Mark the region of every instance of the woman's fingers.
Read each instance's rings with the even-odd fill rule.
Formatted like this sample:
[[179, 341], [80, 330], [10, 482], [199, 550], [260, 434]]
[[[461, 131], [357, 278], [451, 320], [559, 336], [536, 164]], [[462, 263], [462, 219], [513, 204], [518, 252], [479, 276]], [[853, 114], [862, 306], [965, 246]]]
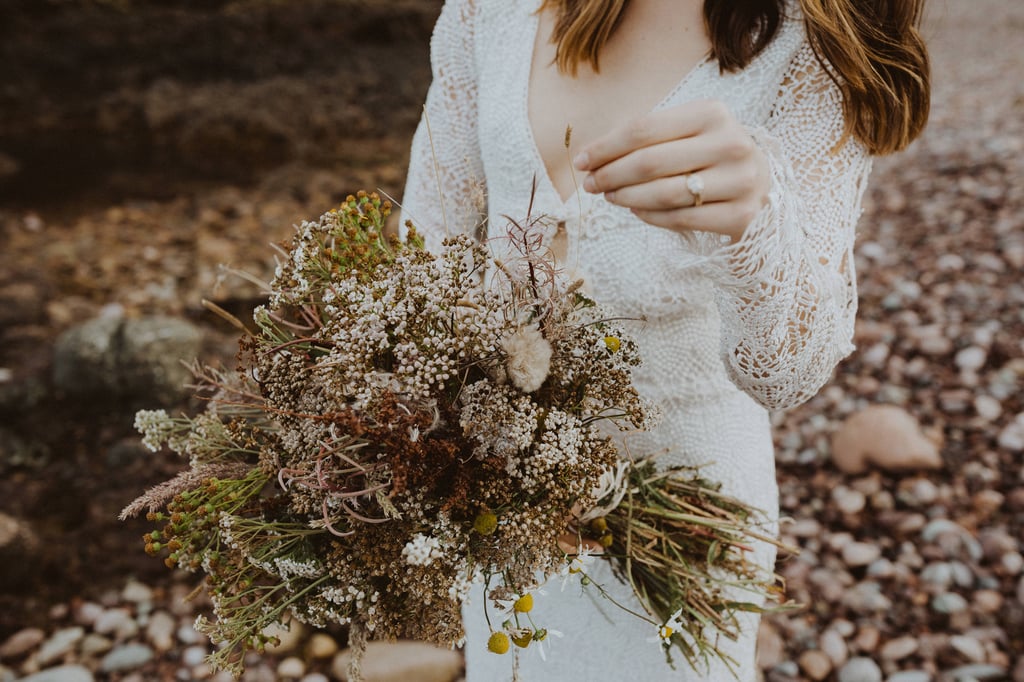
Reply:
[[605, 198], [610, 203], [632, 209], [662, 211], [693, 207], [697, 201], [687, 182], [690, 175], [698, 176], [704, 187], [701, 196], [702, 204], [730, 201], [747, 195], [757, 179], [752, 167], [738, 164], [728, 164], [709, 167], [704, 170], [651, 180], [605, 193]]
[[603, 553], [604, 549], [598, 542], [585, 538], [579, 541], [577, 534], [565, 533], [559, 537], [558, 542], [560, 549], [568, 555], [573, 556], [577, 555], [581, 547], [589, 551], [590, 554], [599, 554]]
[[731, 236], [734, 241], [742, 235], [745, 229], [757, 216], [762, 207], [757, 202], [751, 201], [734, 202], [721, 202], [668, 210], [656, 210], [634, 209], [633, 213], [646, 223], [675, 231], [685, 231], [698, 230], [714, 232]]
[[607, 192], [648, 181], [674, 176], [708, 167], [716, 162], [719, 156], [713, 134], [672, 140], [633, 151], [590, 172], [584, 179], [583, 188], [590, 193]]
[[716, 101], [699, 101], [652, 112], [615, 129], [585, 147], [574, 159], [574, 166], [581, 171], [591, 171], [599, 168], [634, 151], [673, 140], [677, 140], [698, 135], [729, 115], [725, 105]]

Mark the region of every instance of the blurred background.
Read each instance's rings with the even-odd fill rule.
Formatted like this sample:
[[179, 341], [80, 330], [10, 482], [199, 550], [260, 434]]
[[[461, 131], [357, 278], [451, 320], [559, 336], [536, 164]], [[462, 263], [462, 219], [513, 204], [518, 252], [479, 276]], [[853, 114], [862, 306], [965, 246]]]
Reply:
[[[212, 678], [202, 659], [206, 644], [190, 627], [204, 600], [182, 600], [199, 582], [197, 576], [171, 572], [141, 551], [145, 522], [118, 522], [116, 514], [144, 488], [171, 476], [185, 463], [143, 450], [131, 424], [137, 407], [193, 411], [180, 358], [232, 364], [236, 333], [201, 305], [204, 297], [243, 318], [261, 301], [259, 289], [232, 271], [268, 277], [274, 266], [268, 244], [290, 238], [292, 224], [327, 210], [358, 189], [378, 189], [400, 199], [408, 147], [429, 80], [428, 39], [442, 0], [0, 0], [0, 682], [38, 674], [33, 680], [187, 680]], [[905, 153], [876, 162], [856, 247], [861, 304], [856, 353], [840, 366], [831, 385], [807, 405], [775, 417], [785, 539], [802, 551], [779, 561], [790, 597], [807, 608], [768, 618], [761, 629], [761, 666], [768, 681], [923, 682], [930, 680], [1024, 680], [1024, 77], [1024, 4], [1017, 0], [932, 0], [924, 28], [934, 59], [934, 107], [927, 134]], [[338, 680], [343, 634], [295, 629], [277, 652], [251, 659], [244, 680]], [[418, 648], [389, 648], [377, 655], [382, 680], [451, 680], [460, 676], [458, 658]]]

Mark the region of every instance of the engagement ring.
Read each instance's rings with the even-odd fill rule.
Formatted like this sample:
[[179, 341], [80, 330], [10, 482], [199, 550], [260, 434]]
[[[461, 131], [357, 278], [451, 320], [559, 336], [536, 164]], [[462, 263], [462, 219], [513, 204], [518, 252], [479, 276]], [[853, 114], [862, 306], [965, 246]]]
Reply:
[[694, 207], [699, 207], [703, 204], [703, 199], [702, 195], [705, 188], [703, 180], [700, 176], [694, 173], [686, 175], [686, 186], [688, 190], [694, 197]]

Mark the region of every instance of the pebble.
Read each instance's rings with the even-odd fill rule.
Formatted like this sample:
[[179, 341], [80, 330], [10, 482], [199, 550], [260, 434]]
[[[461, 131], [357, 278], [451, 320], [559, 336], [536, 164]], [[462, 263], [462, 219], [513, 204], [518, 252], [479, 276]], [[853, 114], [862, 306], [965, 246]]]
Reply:
[[882, 659], [893, 661], [899, 661], [915, 653], [918, 649], [918, 642], [915, 637], [907, 635], [885, 642], [881, 647], [879, 654]]
[[1004, 602], [1002, 594], [998, 590], [992, 589], [979, 590], [974, 593], [973, 598], [974, 606], [979, 612], [989, 614], [996, 614], [1002, 609]]
[[885, 682], [932, 682], [933, 678], [931, 674], [925, 671], [914, 670], [902, 671], [894, 673], [887, 678]]
[[146, 627], [146, 638], [158, 652], [169, 651], [174, 645], [174, 634], [176, 623], [175, 618], [165, 611], [157, 611], [152, 614]]
[[997, 490], [988, 489], [977, 492], [972, 498], [972, 507], [986, 519], [1002, 508], [1005, 501], [1005, 496]]
[[826, 679], [832, 671], [833, 667], [831, 659], [823, 652], [819, 650], [807, 650], [802, 653], [798, 660], [798, 665], [807, 677], [816, 682]]
[[38, 646], [46, 639], [46, 635], [41, 629], [35, 628], [27, 628], [17, 632], [11, 636], [0, 645], [0, 660], [19, 658]]
[[873, 581], [864, 581], [847, 590], [842, 598], [842, 602], [849, 608], [857, 613], [866, 615], [882, 611], [888, 611], [892, 606], [892, 602], [883, 592], [880, 584]]
[[1019, 413], [1000, 433], [997, 439], [997, 444], [1002, 448], [1015, 452], [1019, 452], [1024, 451], [1024, 413]]
[[322, 633], [315, 633], [310, 638], [305, 649], [307, 656], [313, 659], [324, 659], [332, 657], [338, 652], [339, 648], [337, 641], [329, 635]]
[[881, 635], [879, 629], [870, 625], [866, 625], [859, 630], [854, 640], [855, 647], [864, 653], [871, 653], [875, 651], [878, 645]]
[[197, 646], [192, 646], [185, 649], [182, 653], [181, 661], [185, 666], [194, 667], [200, 665], [204, 662], [208, 653], [207, 649], [205, 647]]
[[842, 634], [837, 630], [835, 622], [833, 625], [822, 634], [819, 641], [819, 645], [822, 651], [827, 655], [834, 666], [837, 667], [845, 663], [849, 657], [849, 651], [845, 640]]
[[773, 624], [768, 619], [762, 619], [757, 635], [756, 657], [758, 667], [762, 669], [772, 669], [782, 662], [785, 656], [785, 642]]
[[137, 604], [145, 602], [151, 602], [153, 599], [153, 592], [151, 588], [138, 581], [132, 581], [128, 582], [122, 590], [120, 598], [124, 601]]
[[872, 659], [864, 657], [857, 657], [851, 659], [845, 664], [840, 669], [837, 676], [838, 682], [882, 682], [883, 678], [882, 672], [878, 665]]
[[981, 369], [985, 365], [987, 358], [987, 351], [979, 346], [969, 346], [957, 352], [954, 358], [954, 362], [959, 369], [970, 372], [975, 372]]
[[104, 672], [122, 672], [136, 669], [146, 664], [154, 658], [154, 652], [150, 647], [143, 644], [132, 643], [124, 645], [114, 649], [104, 656], [100, 664], [100, 669]]
[[105, 610], [102, 606], [93, 602], [85, 602], [74, 611], [74, 619], [77, 624], [89, 627], [93, 626], [96, 621]]
[[841, 553], [844, 563], [848, 566], [852, 568], [867, 566], [881, 557], [881, 551], [878, 546], [870, 543], [862, 542], [851, 542], [843, 547]]
[[926, 478], [918, 477], [901, 481], [897, 493], [897, 499], [904, 504], [913, 507], [921, 507], [931, 505], [939, 498], [940, 492], [938, 487], [933, 482]]
[[798, 664], [794, 661], [785, 661], [771, 669], [768, 675], [768, 682], [797, 682], [800, 674], [800, 670]]
[[85, 667], [78, 665], [68, 665], [48, 669], [28, 676], [20, 679], [20, 682], [94, 682], [94, 675]]
[[1002, 415], [1003, 409], [999, 400], [989, 395], [980, 395], [975, 397], [974, 402], [974, 406], [975, 410], [979, 416], [989, 422], [994, 422]]
[[956, 682], [984, 682], [989, 680], [996, 681], [1004, 679], [1008, 673], [1006, 669], [998, 666], [985, 664], [969, 664], [952, 669], [946, 674]]
[[866, 573], [867, 577], [883, 580], [893, 577], [899, 572], [895, 564], [885, 558], [881, 558], [871, 562], [868, 566]]
[[95, 633], [89, 633], [82, 641], [79, 648], [83, 655], [89, 657], [96, 657], [106, 653], [113, 647], [113, 642], [108, 638], [102, 635]]
[[968, 604], [965, 598], [959, 594], [951, 592], [945, 592], [934, 597], [931, 601], [931, 609], [939, 613], [948, 614], [955, 614], [967, 610]]
[[860, 512], [866, 507], [866, 497], [862, 492], [843, 486], [837, 486], [832, 493], [832, 498], [838, 508], [842, 513], [852, 515]]
[[76, 645], [85, 637], [85, 629], [77, 626], [58, 630], [43, 643], [36, 656], [37, 664], [44, 668], [62, 658], [73, 650]]
[[103, 611], [95, 621], [93, 628], [98, 634], [113, 634], [117, 639], [124, 640], [135, 636], [139, 630], [138, 624], [126, 608], [111, 608]]
[[983, 556], [982, 546], [965, 528], [948, 519], [935, 519], [927, 524], [921, 532], [921, 537], [925, 542], [939, 544], [949, 558], [954, 558], [965, 552], [972, 561], [980, 561]]
[[278, 664], [276, 672], [279, 678], [294, 679], [302, 677], [306, 671], [306, 666], [302, 659], [294, 657], [289, 657], [284, 659]]
[[305, 633], [305, 627], [300, 621], [292, 620], [287, 624], [273, 624], [264, 630], [265, 635], [278, 638], [279, 643], [275, 645], [268, 643], [266, 647], [267, 651], [276, 655], [286, 655], [296, 651]]
[[1003, 572], [1011, 576], [1019, 574], [1024, 570], [1024, 556], [1016, 552], [1003, 555], [1000, 560], [999, 565]]
[[198, 643], [204, 639], [204, 636], [196, 631], [191, 622], [187, 624], [181, 625], [176, 631], [177, 640], [183, 644], [189, 645]]
[[985, 662], [986, 656], [984, 646], [976, 639], [972, 637], [963, 635], [953, 635], [949, 641], [950, 647], [954, 650], [970, 663], [980, 663]]
[[784, 526], [784, 530], [788, 533], [798, 538], [812, 538], [819, 537], [823, 532], [821, 524], [816, 520], [812, 518], [803, 518]]

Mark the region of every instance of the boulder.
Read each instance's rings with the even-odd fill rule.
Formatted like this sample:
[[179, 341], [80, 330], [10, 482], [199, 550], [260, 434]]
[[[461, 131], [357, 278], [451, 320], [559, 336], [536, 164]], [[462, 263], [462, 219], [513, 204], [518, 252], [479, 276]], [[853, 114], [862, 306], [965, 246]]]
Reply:
[[930, 438], [924, 434], [917, 420], [903, 409], [892, 405], [877, 405], [867, 407], [846, 419], [832, 439], [832, 458], [837, 468], [846, 473], [864, 473], [870, 466], [889, 471], [898, 471], [941, 468], [943, 464], [938, 445]]
[[171, 405], [181, 400], [187, 393], [185, 386], [190, 377], [189, 370], [181, 363], [192, 361], [200, 352], [202, 332], [192, 324], [175, 318], [159, 316], [128, 320], [118, 316], [102, 316], [68, 330], [57, 341], [54, 357], [54, 383], [58, 389], [71, 395], [85, 395], [101, 398], [145, 398], [148, 404]]

